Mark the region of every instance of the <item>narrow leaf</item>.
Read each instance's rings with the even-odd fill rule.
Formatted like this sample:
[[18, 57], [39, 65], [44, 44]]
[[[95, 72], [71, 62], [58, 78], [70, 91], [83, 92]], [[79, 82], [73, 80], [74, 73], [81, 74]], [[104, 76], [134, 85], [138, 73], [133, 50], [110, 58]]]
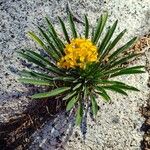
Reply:
[[56, 67], [53, 63], [49, 62], [51, 61], [45, 58], [39, 54], [33, 51], [29, 50], [25, 50], [25, 52], [24, 53], [37, 60], [38, 60], [44, 64], [47, 65], [54, 67]]
[[73, 17], [70, 11], [69, 14], [69, 21], [70, 27], [72, 32], [73, 38], [77, 38], [77, 33], [75, 27], [74, 20], [73, 22]]
[[47, 67], [46, 66], [46, 65], [37, 60], [32, 57], [28, 55], [23, 53], [24, 52], [19, 51], [21, 52], [17, 52], [21, 57], [28, 60], [28, 61], [33, 63], [43, 68]]
[[82, 83], [78, 83], [73, 89], [73, 91], [79, 88], [80, 86], [81, 88]]
[[111, 44], [110, 48], [109, 46], [109, 51], [114, 48], [121, 38], [122, 38], [126, 31], [126, 29], [124, 30], [115, 38]]
[[64, 23], [60, 17], [58, 17], [59, 20], [64, 34], [65, 38], [68, 43], [70, 43], [70, 39], [68, 34]]
[[46, 40], [49, 45], [50, 49], [48, 47], [47, 52], [55, 61], [57, 61], [60, 55], [57, 51], [55, 47], [52, 43], [52, 41], [49, 37], [46, 32], [44, 32], [42, 28], [38, 27], [42, 35]]
[[28, 32], [28, 35], [37, 43], [47, 52], [48, 52], [48, 48], [47, 47], [37, 35], [33, 32]]
[[94, 42], [96, 44], [98, 41], [100, 37], [106, 23], [108, 17], [108, 13], [106, 12], [105, 14], [101, 15], [100, 20], [99, 18], [98, 22], [94, 36], [93, 40], [93, 44]]
[[31, 96], [32, 98], [37, 99], [49, 97], [56, 96], [61, 94], [71, 89], [69, 88], [71, 87], [60, 87], [62, 88], [58, 88], [53, 90], [49, 92], [41, 93], [35, 94]]
[[129, 47], [133, 45], [132, 44], [136, 41], [137, 37], [135, 37], [132, 39], [123, 46], [118, 49], [114, 52], [112, 54], [109, 58], [109, 60], [110, 60], [117, 56], [121, 53], [125, 51], [126, 49], [131, 48]]
[[70, 111], [74, 106], [78, 99], [75, 97], [73, 97], [68, 103], [66, 109], [66, 111]]
[[51, 37], [52, 37], [53, 41], [54, 42], [56, 46], [59, 51], [56, 52], [58, 53], [60, 57], [64, 54], [64, 45], [61, 40], [57, 37], [55, 37], [50, 31], [49, 33]]
[[17, 53], [21, 55], [21, 57], [22, 57], [28, 60], [28, 61], [33, 63], [39, 66], [52, 72], [53, 73], [61, 75], [64, 74], [63, 71], [56, 67], [52, 66], [47, 66], [44, 62], [43, 64], [44, 59], [44, 57], [42, 61], [40, 58], [40, 60], [35, 57], [32, 56], [34, 55], [24, 54], [23, 52], [19, 52]]
[[83, 112], [81, 103], [78, 107], [76, 114], [76, 125], [79, 126], [81, 124], [82, 120]]
[[89, 94], [89, 92], [87, 86], [86, 85], [82, 87], [84, 88], [82, 89], [83, 93], [83, 99], [85, 102], [87, 98]]
[[92, 42], [94, 39], [95, 31], [93, 26], [92, 28], [91, 39]]
[[[119, 72], [119, 74], [122, 73], [126, 72], [127, 70], [127, 74], [130, 74], [130, 71], [135, 70], [136, 70], [144, 68], [146, 66], [135, 66], [127, 68], [123, 67], [117, 68], [104, 72], [104, 75], [108, 75], [109, 73], [109, 77], [113, 75], [111, 74], [118, 74]], [[141, 73], [145, 73], [143, 72], [145, 71], [141, 72]], [[140, 70], [140, 71], [141, 71], [142, 70]], [[132, 73], [131, 72], [131, 74], [132, 74]], [[122, 75], [123, 75], [124, 74], [122, 74]], [[101, 77], [102, 77], [102, 76], [101, 75]]]
[[63, 100], [67, 100], [71, 98], [76, 95], [76, 91], [72, 92], [71, 92], [66, 95], [63, 99]]
[[95, 80], [96, 83], [99, 84], [118, 84], [125, 85], [125, 83], [117, 81], [108, 80], [104, 80], [100, 79], [99, 80]]
[[96, 90], [100, 91], [97, 93], [102, 96], [105, 101], [105, 102], [109, 102], [111, 98], [109, 96], [105, 90], [105, 89], [99, 86], [96, 86]]
[[50, 82], [45, 80], [31, 79], [24, 78], [21, 78], [17, 80], [23, 83], [31, 84], [38, 85], [43, 85], [43, 86], [47, 85], [48, 86], [52, 84]]
[[58, 77], [54, 77], [53, 80], [56, 81], [72, 81], [76, 79], [73, 77], [64, 77], [60, 76]]
[[125, 34], [126, 30], [126, 29], [122, 31], [113, 41], [114, 42], [110, 42], [104, 51], [104, 53], [100, 55], [100, 61], [102, 61], [110, 52], [116, 45], [123, 36]]
[[110, 40], [116, 28], [118, 21], [119, 20], [115, 21], [115, 22], [111, 28], [110, 28], [106, 34], [106, 35], [102, 41], [101, 43], [101, 47], [100, 45], [98, 52], [99, 50], [101, 54], [103, 53], [105, 48]]
[[95, 98], [93, 94], [91, 97], [92, 109], [93, 115], [96, 116], [98, 111], [98, 106]]
[[39, 73], [34, 71], [30, 71], [24, 70], [20, 72], [20, 75], [25, 77], [36, 78], [43, 79], [51, 81], [53, 81], [53, 78], [47, 74], [43, 73]]
[[130, 54], [116, 61], [114, 59], [111, 63], [110, 69], [111, 68], [112, 68], [127, 62], [133, 58], [139, 55], [140, 54]]
[[135, 91], [140, 91], [138, 89], [132, 86], [126, 85], [127, 84], [123, 85], [115, 85], [119, 88], [122, 89]]
[[85, 38], [88, 39], [89, 33], [89, 22], [87, 16], [85, 14]]
[[145, 73], [145, 71], [140, 70], [136, 70], [132, 69], [134, 70], [128, 70], [120, 71], [109, 76], [112, 77], [110, 78], [117, 76], [129, 74], [134, 74]]
[[[117, 86], [115, 87], [119, 88], [128, 90], [139, 91], [138, 89], [132, 86], [130, 86], [122, 82], [117, 81], [105, 80], [98, 80], [98, 82], [99, 84], [103, 84], [107, 86], [109, 85], [113, 86]], [[98, 88], [102, 88], [99, 86], [98, 86]]]
[[45, 18], [49, 28], [50, 32], [53, 33], [54, 36], [57, 37], [58, 37], [56, 32], [52, 24], [48, 18], [46, 16]]
[[62, 72], [66, 73], [61, 69], [59, 68], [54, 64], [50, 62], [51, 61], [43, 57], [39, 54], [33, 51], [27, 50], [26, 49], [25, 53], [32, 58], [37, 60], [46, 66], [47, 66], [48, 70], [50, 67], [52, 71], [53, 69], [53, 72], [57, 73], [62, 74]]
[[127, 93], [121, 89], [116, 87], [117, 86], [102, 86], [102, 88], [109, 90], [114, 91], [127, 96]]

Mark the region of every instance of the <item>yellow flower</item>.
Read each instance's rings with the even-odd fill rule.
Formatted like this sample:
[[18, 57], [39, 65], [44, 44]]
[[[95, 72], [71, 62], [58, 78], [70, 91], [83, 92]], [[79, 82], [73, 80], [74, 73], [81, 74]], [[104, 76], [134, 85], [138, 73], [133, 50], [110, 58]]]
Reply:
[[58, 66], [66, 69], [79, 67], [80, 68], [85, 69], [87, 64], [89, 63], [96, 62], [98, 60], [98, 56], [97, 47], [88, 39], [80, 38], [76, 38], [71, 41], [70, 44], [66, 44], [65, 47], [65, 51], [64, 49], [65, 54], [57, 63]]

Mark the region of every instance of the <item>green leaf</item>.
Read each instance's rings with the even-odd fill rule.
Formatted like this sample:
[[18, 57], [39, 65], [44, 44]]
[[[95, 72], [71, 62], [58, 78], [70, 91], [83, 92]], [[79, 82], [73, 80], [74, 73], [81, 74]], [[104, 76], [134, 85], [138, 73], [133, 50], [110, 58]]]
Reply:
[[[48, 54], [54, 58], [56, 60], [58, 60], [58, 56], [59, 56], [61, 55], [58, 55], [58, 51], [57, 54], [54, 54], [54, 52], [52, 50], [55, 50], [56, 51], [55, 47], [51, 44], [53, 43], [50, 43], [51, 42], [47, 39], [49, 42], [51, 48], [51, 50], [45, 45], [40, 38], [35, 35], [34, 32], [28, 32], [29, 36], [37, 43], [40, 45], [38, 46], [41, 46], [46, 52]], [[40, 30], [43, 35], [44, 36], [48, 36], [46, 35], [45, 35], [43, 30]], [[44, 37], [47, 38], [49, 37]]]
[[95, 96], [93, 94], [91, 97], [92, 109], [93, 115], [96, 116], [98, 111], [98, 107]]
[[[107, 86], [110, 85], [108, 86], [113, 86], [111, 85], [118, 87], [116, 88], [124, 89], [128, 90], [139, 91], [138, 89], [132, 86], [130, 86], [122, 82], [117, 81], [103, 80], [98, 80], [98, 82], [99, 84], [103, 84]], [[97, 88], [101, 88], [102, 87], [98, 86]], [[102, 86], [103, 86], [104, 85], [102, 85]]]
[[[54, 55], [56, 58], [58, 62], [58, 59], [60, 59], [61, 56], [63, 55], [61, 54], [60, 50], [58, 50], [59, 47], [56, 44], [55, 45], [52, 42], [50, 42], [50, 48], [51, 48], [51, 50], [53, 50], [53, 51], [51, 51], [51, 55]], [[56, 38], [55, 41], [56, 41]], [[56, 43], [54, 42], [54, 43]], [[58, 44], [58, 43], [57, 43]], [[56, 45], [56, 46], [55, 46]]]
[[48, 74], [35, 72], [36, 71], [30, 71], [24, 70], [20, 72], [20, 75], [25, 77], [36, 78], [42, 79], [46, 80], [53, 81], [53, 77], [50, 77]]
[[43, 57], [39, 54], [35, 52], [28, 50], [26, 50], [25, 53], [32, 58], [38, 61], [47, 67], [45, 67], [45, 68], [53, 72], [58, 74], [62, 74], [64, 72], [65, 73], [62, 69], [58, 68], [55, 64], [51, 63], [50, 60], [47, 59]]
[[102, 61], [110, 52], [116, 45], [123, 36], [125, 34], [126, 30], [126, 29], [122, 31], [113, 41], [114, 42], [110, 42], [104, 51], [105, 52], [101, 54], [100, 57], [100, 61]]
[[89, 22], [87, 16], [85, 14], [85, 38], [88, 39], [89, 33]]
[[110, 28], [106, 34], [106, 35], [102, 41], [100, 46], [98, 50], [100, 53], [101, 55], [103, 53], [105, 48], [110, 40], [116, 28], [118, 21], [119, 20], [115, 21], [115, 22], [111, 28]]
[[76, 124], [78, 127], [81, 123], [82, 121], [83, 111], [81, 103], [78, 107], [76, 114]]
[[82, 90], [83, 94], [83, 99], [85, 102], [89, 94], [88, 87], [85, 85], [84, 85]]
[[66, 77], [60, 76], [58, 77], [54, 77], [53, 80], [56, 81], [71, 81], [71, 82], [76, 79], [73, 77]]
[[66, 109], [66, 111], [70, 111], [74, 106], [78, 99], [75, 97], [73, 97], [68, 103]]
[[100, 64], [98, 61], [98, 63], [94, 63], [90, 65], [87, 69], [86, 77], [88, 77], [90, 75], [94, 75], [95, 73], [95, 71], [96, 73], [98, 68]]
[[52, 43], [51, 39], [49, 37], [46, 32], [44, 32], [42, 28], [38, 27], [42, 35], [46, 40], [50, 47], [50, 50], [48, 47], [47, 52], [56, 62], [58, 60], [61, 55], [60, 54]]
[[119, 88], [122, 89], [135, 91], [140, 91], [138, 89], [132, 86], [126, 85], [127, 84], [123, 85], [115, 85]]
[[140, 70], [136, 70], [135, 69], [131, 70], [122, 70], [118, 72], [111, 75], [110, 78], [117, 76], [129, 74], [134, 74], [145, 73], [145, 71]]
[[22, 52], [18, 52], [18, 54], [19, 54], [24, 58], [28, 60], [28, 61], [33, 63], [39, 66], [52, 72], [53, 73], [60, 75], [63, 75], [61, 74], [65, 75], [64, 74], [63, 71], [56, 67], [52, 66], [47, 66], [44, 62], [44, 57], [42, 61], [40, 58], [34, 57], [32, 56], [34, 55], [25, 54]]
[[75, 87], [74, 85], [73, 91], [79, 88], [80, 86], [81, 88], [82, 83], [78, 83]]
[[130, 69], [128, 70], [133, 69], [142, 69], [146, 67], [143, 65], [138, 65], [140, 66], [135, 66], [127, 68], [123, 68], [126, 70], [127, 70]]
[[46, 16], [45, 18], [47, 23], [50, 31], [54, 36], [54, 37], [58, 37], [57, 34], [57, 33], [54, 28], [52, 24], [48, 18]]
[[[144, 67], [145, 66], [137, 66], [128, 68], [123, 67], [119, 67], [114, 69], [110, 69], [109, 71], [108, 67], [106, 71], [101, 71], [100, 73], [102, 74], [99, 74], [99, 78], [106, 77], [106, 76], [113, 77], [115, 76], [112, 74], [118, 75], [118, 74], [121, 70], [121, 73], [123, 76], [122, 72], [122, 70], [124, 74], [124, 70], [126, 72], [127, 70], [128, 73], [126, 74], [130, 74], [130, 70], [140, 69]], [[144, 73], [144, 71], [140, 72], [142, 71], [139, 72]], [[133, 74], [132, 72], [131, 74]]]
[[49, 55], [49, 51], [47, 47], [37, 35], [33, 32], [28, 32], [28, 34], [38, 45], [39, 43], [39, 47], [40, 45]]
[[28, 61], [33, 63], [43, 68], [47, 67], [46, 66], [46, 65], [42, 63], [38, 60], [37, 60], [34, 58], [28, 55], [23, 53], [24, 52], [18, 51], [17, 53], [23, 58], [28, 60]]
[[98, 41], [100, 37], [106, 23], [108, 16], [108, 12], [104, 13], [106, 14], [101, 15], [100, 20], [99, 18], [98, 22], [94, 36], [93, 41], [92, 42], [96, 44]]
[[109, 80], [104, 80], [100, 79], [98, 80], [93, 80], [98, 84], [119, 84], [124, 85], [126, 84], [122, 82]]
[[113, 52], [109, 58], [109, 60], [111, 60], [117, 56], [121, 53], [125, 51], [127, 49], [131, 47], [133, 43], [137, 40], [137, 37], [135, 37], [132, 39], [123, 46], [118, 49], [114, 52]]
[[59, 20], [64, 34], [65, 38], [68, 43], [70, 43], [70, 39], [68, 34], [64, 23], [61, 19], [62, 18], [58, 17]]
[[126, 31], [126, 29], [124, 30], [114, 39], [109, 48], [109, 51], [114, 48], [120, 39], [122, 38]]
[[62, 88], [58, 88], [51, 91], [50, 92], [40, 93], [32, 95], [31, 98], [37, 99], [49, 97], [56, 96], [61, 94], [71, 89], [69, 88], [71, 87], [60, 87]]
[[93, 41], [95, 33], [94, 27], [92, 27], [91, 40], [92, 41]]
[[29, 84], [40, 85], [46, 86], [44, 85], [49, 86], [52, 84], [50, 82], [45, 80], [31, 79], [24, 78], [20, 78], [19, 80], [18, 78], [18, 81]]
[[146, 71], [138, 70], [143, 68], [146, 66], [141, 66], [143, 65], [139, 66], [135, 66], [126, 68], [125, 67], [117, 68], [111, 70], [104, 73], [105, 75], [109, 73], [109, 77], [112, 77], [120, 75], [129, 74], [134, 74], [134, 71], [136, 73], [140, 72], [138, 73], [143, 73]]
[[96, 73], [94, 77], [102, 78], [105, 77], [109, 76], [113, 73], [115, 73], [120, 70], [125, 68], [123, 67], [119, 67], [117, 68], [108, 70], [110, 69], [108, 69], [105, 71], [100, 71], [97, 73]]
[[105, 101], [105, 102], [109, 102], [111, 98], [109, 96], [105, 90], [103, 90], [105, 89], [99, 86], [94, 87], [97, 88], [95, 89], [99, 91], [98, 94], [102, 96]]
[[117, 58], [117, 60], [113, 60], [111, 63], [110, 68], [112, 68], [127, 62], [131, 59], [139, 55], [140, 54], [130, 54], [118, 60]]
[[33, 58], [41, 62], [46, 65], [53, 67], [56, 67], [53, 63], [49, 62], [51, 61], [45, 58], [39, 54], [33, 51], [29, 50], [25, 50], [25, 52], [24, 53]]
[[57, 39], [59, 43], [62, 47], [63, 48], [65, 48], [65, 44], [63, 42], [60, 38], [57, 38]]
[[48, 44], [51, 43], [51, 40], [45, 31], [40, 27], [38, 27], [39, 30], [42, 36], [44, 37]]
[[74, 20], [73, 22], [73, 17], [70, 11], [69, 14], [69, 21], [70, 27], [72, 32], [73, 38], [77, 38], [77, 33], [75, 27]]
[[99, 93], [101, 92], [97, 93], [103, 98], [104, 102], [109, 102], [110, 100], [109, 98], [108, 100], [108, 95], [105, 94], [107, 93]]
[[116, 92], [127, 96], [127, 93], [121, 89], [116, 86], [100, 86], [103, 88], [108, 90], [115, 91]]
[[50, 31], [49, 33], [51, 37], [52, 37], [53, 41], [54, 42], [56, 46], [59, 51], [56, 52], [58, 53], [60, 57], [64, 54], [64, 45], [61, 40], [57, 37], [55, 37]]
[[104, 80], [102, 80], [98, 83], [105, 84], [107, 87], [107, 85], [111, 85], [112, 87], [112, 85], [117, 87], [118, 88], [124, 89], [128, 90], [139, 91], [138, 89], [132, 86], [130, 86], [122, 82], [116, 81]]
[[76, 95], [77, 92], [75, 91], [73, 92], [71, 92], [66, 95], [63, 99], [63, 100], [67, 100], [71, 98]]
[[55, 30], [52, 24], [48, 18], [46, 16], [46, 21], [48, 25], [49, 29], [49, 33], [53, 40], [55, 44], [59, 50], [62, 54], [64, 53], [64, 49], [62, 48], [64, 48], [64, 44], [63, 43], [59, 38], [56, 31]]

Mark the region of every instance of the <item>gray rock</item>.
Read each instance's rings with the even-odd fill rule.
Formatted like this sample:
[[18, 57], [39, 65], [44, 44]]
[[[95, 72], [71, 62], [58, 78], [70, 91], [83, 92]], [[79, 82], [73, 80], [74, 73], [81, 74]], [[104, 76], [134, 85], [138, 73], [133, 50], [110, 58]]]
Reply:
[[[44, 127], [33, 135], [33, 142], [30, 149], [39, 149], [40, 146], [45, 150], [47, 150], [65, 147], [65, 149], [73, 150], [77, 149], [82, 150], [102, 150], [100, 149], [109, 150], [125, 150], [123, 149], [131, 150], [140, 149], [140, 142], [142, 139], [142, 134], [139, 130], [143, 121], [139, 112], [139, 107], [146, 103], [147, 97], [149, 90], [147, 86], [148, 72], [141, 75], [134, 75], [129, 77], [125, 76], [118, 79], [135, 86], [140, 89], [140, 93], [131, 92], [128, 97], [124, 97], [117, 94], [111, 93], [113, 103], [104, 105], [100, 98], [99, 102], [100, 108], [96, 123], [92, 121], [88, 117], [87, 124], [87, 132], [86, 139], [83, 143], [79, 127], [74, 129], [74, 132], [71, 123], [66, 122], [67, 118], [62, 112], [56, 119], [57, 130], [60, 134], [52, 136], [51, 133], [53, 120], [46, 122]], [[33, 41], [28, 39], [26, 35], [27, 31], [32, 30], [37, 31], [35, 24], [36, 25], [43, 25], [43, 19], [47, 14], [51, 19], [60, 34], [62, 33], [58, 25], [57, 16], [61, 16], [66, 21], [66, 8], [67, 0], [50, 0], [52, 1], [44, 0], [43, 1], [37, 0], [21, 0], [17, 1], [13, 0], [1, 0], [0, 4], [0, 71], [0, 122], [7, 122], [10, 116], [14, 116], [17, 112], [19, 114], [25, 110], [31, 101], [25, 96], [20, 96], [14, 97], [9, 95], [14, 92], [20, 93], [24, 92], [28, 92], [28, 88], [17, 82], [18, 76], [13, 72], [16, 70], [9, 69], [9, 67], [21, 69], [23, 68], [20, 61], [17, 59], [16, 50], [20, 49], [24, 49], [28, 47], [35, 49], [37, 49], [37, 45], [35, 45]], [[134, 36], [141, 36], [150, 31], [150, 20], [149, 16], [150, 10], [150, 0], [130, 0], [126, 1], [112, 0], [103, 1], [105, 0], [77, 0], [75, 1], [70, 1], [70, 5], [74, 14], [80, 19], [84, 17], [82, 16], [86, 13], [91, 22], [92, 26], [95, 24], [96, 20], [100, 15], [102, 11], [108, 10], [110, 18], [108, 25], [117, 19], [119, 20], [118, 26], [116, 34], [126, 28], [128, 29], [128, 32], [120, 45]], [[133, 64], [140, 64], [146, 65], [146, 57], [142, 56], [138, 61]], [[79, 31], [83, 32], [80, 22], [77, 24]], [[60, 145], [58, 141], [58, 135], [63, 135], [59, 138], [63, 141]], [[80, 135], [77, 139], [74, 135], [75, 131]], [[114, 117], [119, 115], [119, 121]], [[147, 54], [148, 57], [149, 52]]]

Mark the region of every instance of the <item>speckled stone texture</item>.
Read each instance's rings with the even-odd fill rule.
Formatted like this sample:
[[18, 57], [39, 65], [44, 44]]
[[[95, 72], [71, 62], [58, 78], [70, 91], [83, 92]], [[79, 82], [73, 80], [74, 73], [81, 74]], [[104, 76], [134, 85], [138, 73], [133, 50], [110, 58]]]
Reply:
[[[40, 147], [46, 150], [62, 149], [63, 147], [67, 150], [124, 150], [136, 150], [140, 149], [140, 142], [142, 138], [142, 132], [139, 131], [143, 121], [139, 112], [139, 108], [141, 105], [146, 103], [147, 97], [149, 90], [147, 86], [148, 74], [147, 71], [145, 74], [139, 75], [135, 75], [128, 77], [124, 76], [119, 79], [139, 88], [140, 92], [137, 93], [131, 92], [128, 97], [124, 97], [117, 94], [111, 93], [112, 99], [111, 104], [105, 104], [99, 100], [100, 110], [97, 117], [97, 123], [93, 122], [88, 116], [88, 122], [86, 139], [83, 143], [81, 131], [77, 128], [73, 132], [71, 126], [73, 118], [69, 119], [64, 113], [58, 115], [55, 120], [51, 120], [44, 125], [41, 130], [37, 131], [33, 136], [33, 142], [31, 145], [30, 149], [38, 149]], [[30, 64], [25, 64], [17, 59], [16, 50], [28, 47], [36, 49], [36, 45], [26, 36], [26, 32], [30, 30], [36, 31], [36, 25], [43, 25], [43, 20], [44, 16], [48, 15], [60, 33], [60, 28], [56, 19], [59, 14], [66, 21], [66, 8], [67, 0], [0, 0], [0, 122], [7, 122], [10, 116], [16, 117], [33, 101], [26, 96], [30, 94], [30, 89], [17, 82], [18, 74], [17, 76], [18, 69], [22, 69], [22, 63], [27, 66]], [[128, 31], [122, 42], [123, 42], [134, 36], [141, 36], [149, 32], [150, 28], [150, 0], [128, 0], [124, 1], [120, 0], [77, 0], [75, 1], [70, 1], [70, 5], [74, 13], [81, 19], [86, 12], [93, 26], [100, 15], [102, 11], [108, 11], [110, 17], [108, 25], [117, 19], [119, 20], [117, 31], [117, 33], [127, 27]], [[139, 64], [146, 64], [147, 60], [145, 55], [141, 57], [132, 65]], [[78, 23], [78, 29], [81, 30], [82, 26]], [[67, 133], [69, 137], [66, 137]]]

